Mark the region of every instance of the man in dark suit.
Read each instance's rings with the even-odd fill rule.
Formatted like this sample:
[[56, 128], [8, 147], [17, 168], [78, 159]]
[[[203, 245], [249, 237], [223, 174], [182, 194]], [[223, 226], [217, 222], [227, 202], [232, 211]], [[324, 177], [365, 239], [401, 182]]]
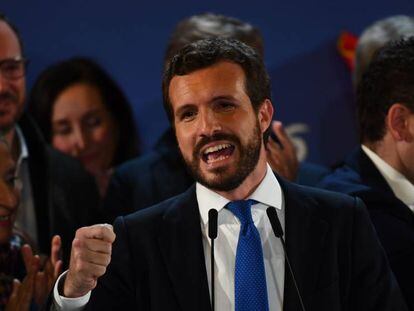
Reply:
[[[187, 190], [194, 181], [193, 177], [187, 171], [181, 157], [173, 129], [169, 127], [163, 134], [151, 151], [143, 156], [127, 162], [116, 169], [111, 180], [104, 204], [104, 209], [109, 212], [113, 218], [153, 205]], [[170, 37], [164, 59], [164, 68], [177, 52], [187, 44], [198, 40], [216, 37], [221, 37], [238, 39], [256, 49], [262, 58], [264, 54], [264, 45], [262, 36], [259, 29], [248, 23], [228, 16], [210, 13], [204, 13], [187, 18], [179, 22]], [[302, 184], [313, 185], [330, 171], [326, 168], [317, 164], [304, 163], [298, 164], [295, 147], [284, 130], [282, 123], [274, 121], [272, 125], [274, 135], [268, 140], [267, 147], [269, 162], [273, 170], [282, 176], [290, 180], [295, 180]]]
[[93, 180], [76, 161], [61, 154], [47, 146], [40, 132], [28, 114], [24, 113], [25, 91], [25, 72], [26, 62], [22, 48], [22, 43], [17, 30], [4, 16], [0, 14], [0, 130], [11, 147], [12, 155], [18, 166], [18, 176], [22, 182], [22, 188], [21, 203], [18, 209], [16, 222], [19, 229], [25, 232], [38, 252], [48, 254], [50, 250], [50, 243], [52, 236], [56, 234], [60, 235], [62, 240], [63, 258], [68, 265], [71, 244], [76, 228], [102, 221], [99, 210], [99, 197]]
[[[88, 307], [97, 310], [112, 310], [117, 308], [127, 310], [211, 310], [209, 288], [214, 277], [215, 283], [213, 304], [223, 310], [300, 310], [300, 296], [307, 310], [407, 310], [362, 202], [347, 196], [294, 185], [275, 177], [267, 162], [264, 140], [272, 120], [273, 108], [270, 98], [270, 83], [261, 58], [249, 47], [235, 40], [209, 39], [190, 44], [174, 57], [164, 75], [163, 88], [165, 108], [171, 120], [184, 161], [197, 183], [184, 193], [152, 207], [117, 219], [114, 224], [116, 236], [113, 253], [110, 248], [115, 236], [109, 226], [95, 226], [78, 230], [73, 246], [69, 271], [56, 283], [54, 296], [57, 308], [66, 309], [68, 305], [81, 301], [78, 307], [89, 300], [90, 290], [97, 286], [92, 292]], [[291, 275], [286, 268], [283, 247], [274, 235], [265, 211], [275, 209], [286, 235], [287, 249], [300, 293], [295, 290]], [[210, 209], [218, 210], [218, 230], [214, 262], [216, 269], [213, 277], [210, 268], [211, 245], [207, 235], [210, 219]]]
[[[323, 180], [319, 186], [331, 190], [339, 191], [362, 198], [367, 207], [376, 230], [389, 259], [390, 264], [410, 309], [414, 311], [414, 287], [411, 279], [414, 273], [414, 197], [414, 37], [410, 39], [398, 41], [382, 49], [373, 59], [358, 86], [357, 99], [357, 107], [361, 146], [352, 152], [340, 166]], [[414, 36], [414, 19], [405, 17], [411, 24], [411, 29]]]

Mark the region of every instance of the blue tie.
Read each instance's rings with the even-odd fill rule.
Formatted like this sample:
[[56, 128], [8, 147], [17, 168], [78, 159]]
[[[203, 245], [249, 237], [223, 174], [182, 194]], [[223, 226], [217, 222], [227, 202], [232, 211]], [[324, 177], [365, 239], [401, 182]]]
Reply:
[[235, 311], [269, 311], [266, 282], [262, 247], [260, 235], [252, 220], [251, 209], [251, 205], [258, 203], [253, 200], [242, 200], [229, 202], [226, 207], [238, 218], [241, 224], [236, 256], [235, 269]]

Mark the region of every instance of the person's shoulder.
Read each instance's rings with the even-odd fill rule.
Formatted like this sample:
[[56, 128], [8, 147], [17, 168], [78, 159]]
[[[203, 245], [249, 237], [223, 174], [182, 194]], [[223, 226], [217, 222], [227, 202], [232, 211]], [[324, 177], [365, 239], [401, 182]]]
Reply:
[[312, 186], [316, 185], [319, 182], [332, 171], [328, 167], [321, 165], [308, 162], [301, 162], [299, 166], [298, 175], [296, 179], [297, 184]]
[[125, 162], [119, 165], [116, 169], [116, 174], [123, 177], [127, 178], [136, 177], [136, 173], [142, 173], [151, 170], [155, 164], [162, 160], [162, 156], [157, 150], [152, 150], [140, 156]]
[[361, 147], [357, 147], [348, 154], [342, 162], [335, 166], [334, 170], [323, 178], [316, 186], [320, 188], [346, 193], [352, 195], [363, 192], [370, 191], [371, 190], [367, 183], [367, 179], [372, 180], [375, 176], [379, 174], [370, 159], [366, 156]]
[[149, 205], [180, 193], [186, 190], [194, 181], [188, 173], [184, 164], [175, 150], [164, 150], [154, 149], [138, 158], [128, 161], [116, 168], [113, 175], [112, 182], [127, 188], [141, 198], [148, 196]]
[[360, 172], [354, 169], [345, 163], [344, 163], [339, 166], [332, 172], [324, 177], [316, 186], [319, 188], [340, 192], [352, 195], [366, 191], [369, 191], [369, 187], [363, 183]]
[[153, 149], [136, 158], [130, 160], [122, 164], [117, 167], [115, 173], [119, 178], [124, 179], [136, 180], [140, 178], [139, 175], [146, 179], [146, 175], [151, 175], [156, 170], [160, 170], [164, 171], [164, 174], [173, 174], [178, 170], [182, 169], [181, 157], [174, 137], [173, 131], [169, 129], [162, 135]]
[[286, 186], [288, 194], [297, 198], [301, 198], [303, 200], [311, 200], [315, 202], [341, 202], [350, 203], [354, 201], [354, 198], [347, 194], [335, 191], [308, 186], [296, 184], [297, 183], [287, 183]]
[[136, 211], [123, 217], [124, 222], [129, 226], [133, 227], [148, 224], [153, 224], [154, 222], [158, 222], [162, 219], [166, 217], [180, 217], [181, 212], [188, 208], [193, 209], [197, 209], [197, 205], [195, 190], [195, 185], [192, 186], [184, 192], [147, 208]]
[[355, 196], [323, 189], [322, 189], [289, 183], [284, 189], [285, 198], [287, 213], [294, 216], [301, 215], [307, 215], [312, 218], [321, 220], [323, 224], [327, 224], [332, 228], [337, 228], [334, 230], [340, 230], [348, 225], [353, 223], [353, 219], [358, 215], [365, 212], [366, 208], [362, 200]]
[[94, 177], [86, 171], [82, 164], [79, 161], [48, 146], [46, 150], [49, 165], [48, 174], [49, 184], [53, 186], [51, 191], [53, 194], [53, 200], [60, 201], [63, 196], [66, 203], [61, 206], [69, 204], [72, 208], [83, 215], [93, 215], [100, 218], [94, 214], [97, 208], [100, 204], [100, 199], [98, 189]]
[[356, 209], [359, 209], [364, 206], [361, 200], [354, 196], [343, 193], [322, 189], [285, 182], [282, 188], [284, 191], [285, 200], [287, 205], [287, 208], [305, 210], [313, 215], [330, 222], [333, 221], [340, 221], [341, 218], [348, 219], [352, 216]]
[[46, 153], [47, 159], [49, 163], [50, 169], [51, 174], [56, 178], [64, 178], [73, 177], [77, 179], [82, 178], [93, 180], [92, 176], [88, 174], [82, 165], [79, 161], [55, 149], [50, 146], [46, 146]]

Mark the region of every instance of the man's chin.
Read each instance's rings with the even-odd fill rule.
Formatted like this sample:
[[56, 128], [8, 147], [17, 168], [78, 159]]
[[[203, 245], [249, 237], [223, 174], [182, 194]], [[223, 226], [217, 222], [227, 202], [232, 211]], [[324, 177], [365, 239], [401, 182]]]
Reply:
[[0, 130], [2, 133], [6, 133], [13, 129], [15, 126], [21, 114], [16, 111], [8, 111], [6, 112], [0, 112]]
[[8, 133], [12, 130], [13, 130], [16, 124], [17, 123], [13, 120], [2, 120], [0, 116], [0, 134], [2, 134], [4, 135]]
[[242, 183], [244, 179], [234, 173], [227, 172], [227, 170], [223, 168], [216, 168], [214, 173], [209, 172], [208, 174], [199, 174], [200, 172], [195, 176], [197, 181], [201, 184], [208, 188], [212, 190], [219, 191], [230, 191], [236, 189]]

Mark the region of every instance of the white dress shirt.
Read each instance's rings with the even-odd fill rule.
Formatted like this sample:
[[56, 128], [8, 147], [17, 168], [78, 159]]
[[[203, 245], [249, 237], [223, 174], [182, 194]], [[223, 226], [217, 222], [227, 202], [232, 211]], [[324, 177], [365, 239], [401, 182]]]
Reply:
[[64, 271], [59, 277], [56, 282], [54, 286], [53, 293], [54, 301], [51, 310], [61, 311], [59, 310], [68, 311], [79, 311], [83, 310], [85, 306], [88, 302], [90, 298], [91, 292], [90, 290], [86, 295], [76, 298], [70, 298], [61, 296], [58, 290], [59, 286], [58, 286], [64, 279], [68, 271]]
[[[204, 251], [209, 287], [211, 289], [210, 255], [211, 251], [210, 241], [208, 237], [208, 211], [214, 207], [218, 212], [218, 235], [215, 241], [215, 277], [216, 311], [235, 310], [234, 283], [235, 258], [240, 227], [240, 222], [231, 212], [223, 207], [230, 201], [198, 183], [196, 183], [196, 193], [200, 214], [201, 229], [203, 238]], [[269, 304], [269, 310], [282, 311], [283, 306], [285, 259], [282, 245], [279, 239], [275, 237], [266, 214], [266, 208], [270, 206], [275, 207], [284, 232], [285, 222], [284, 201], [282, 192], [279, 183], [268, 165], [265, 177], [250, 197], [245, 199], [252, 199], [260, 203], [252, 206], [252, 216], [254, 223], [258, 230], [262, 241], [266, 280]], [[54, 291], [55, 309], [68, 311], [79, 310], [89, 301], [90, 292], [82, 297], [69, 299], [59, 295], [58, 290], [58, 285], [64, 275], [62, 273], [55, 285]]]
[[[34, 205], [32, 191], [29, 168], [28, 161], [29, 153], [25, 139], [19, 126], [15, 126], [16, 136], [18, 141], [20, 152], [16, 165], [16, 174], [20, 180], [22, 186], [20, 194], [20, 203], [17, 212], [15, 227], [28, 235], [32, 242], [36, 246], [38, 245], [37, 226], [37, 220]], [[44, 182], [43, 180], [38, 182]]]
[[414, 212], [414, 185], [403, 175], [387, 163], [374, 152], [367, 147], [362, 144], [362, 149], [365, 153], [371, 160], [384, 178], [392, 190], [396, 197], [402, 201], [405, 204]]
[[[230, 201], [205, 187], [197, 182], [196, 189], [197, 199], [200, 212], [204, 251], [209, 287], [211, 289], [211, 275], [210, 264], [211, 244], [208, 235], [208, 211], [213, 208], [218, 211], [218, 235], [215, 241], [215, 301], [216, 311], [235, 310], [234, 276], [236, 252], [240, 228], [240, 223], [237, 217], [224, 207]], [[248, 199], [252, 199], [260, 203], [252, 205], [251, 212], [254, 223], [260, 234], [263, 250], [267, 290], [269, 305], [269, 310], [281, 311], [283, 306], [285, 259], [282, 245], [279, 239], [275, 237], [266, 213], [266, 208], [270, 206], [275, 207], [284, 232], [285, 217], [282, 190], [269, 165], [265, 177], [253, 194]]]

